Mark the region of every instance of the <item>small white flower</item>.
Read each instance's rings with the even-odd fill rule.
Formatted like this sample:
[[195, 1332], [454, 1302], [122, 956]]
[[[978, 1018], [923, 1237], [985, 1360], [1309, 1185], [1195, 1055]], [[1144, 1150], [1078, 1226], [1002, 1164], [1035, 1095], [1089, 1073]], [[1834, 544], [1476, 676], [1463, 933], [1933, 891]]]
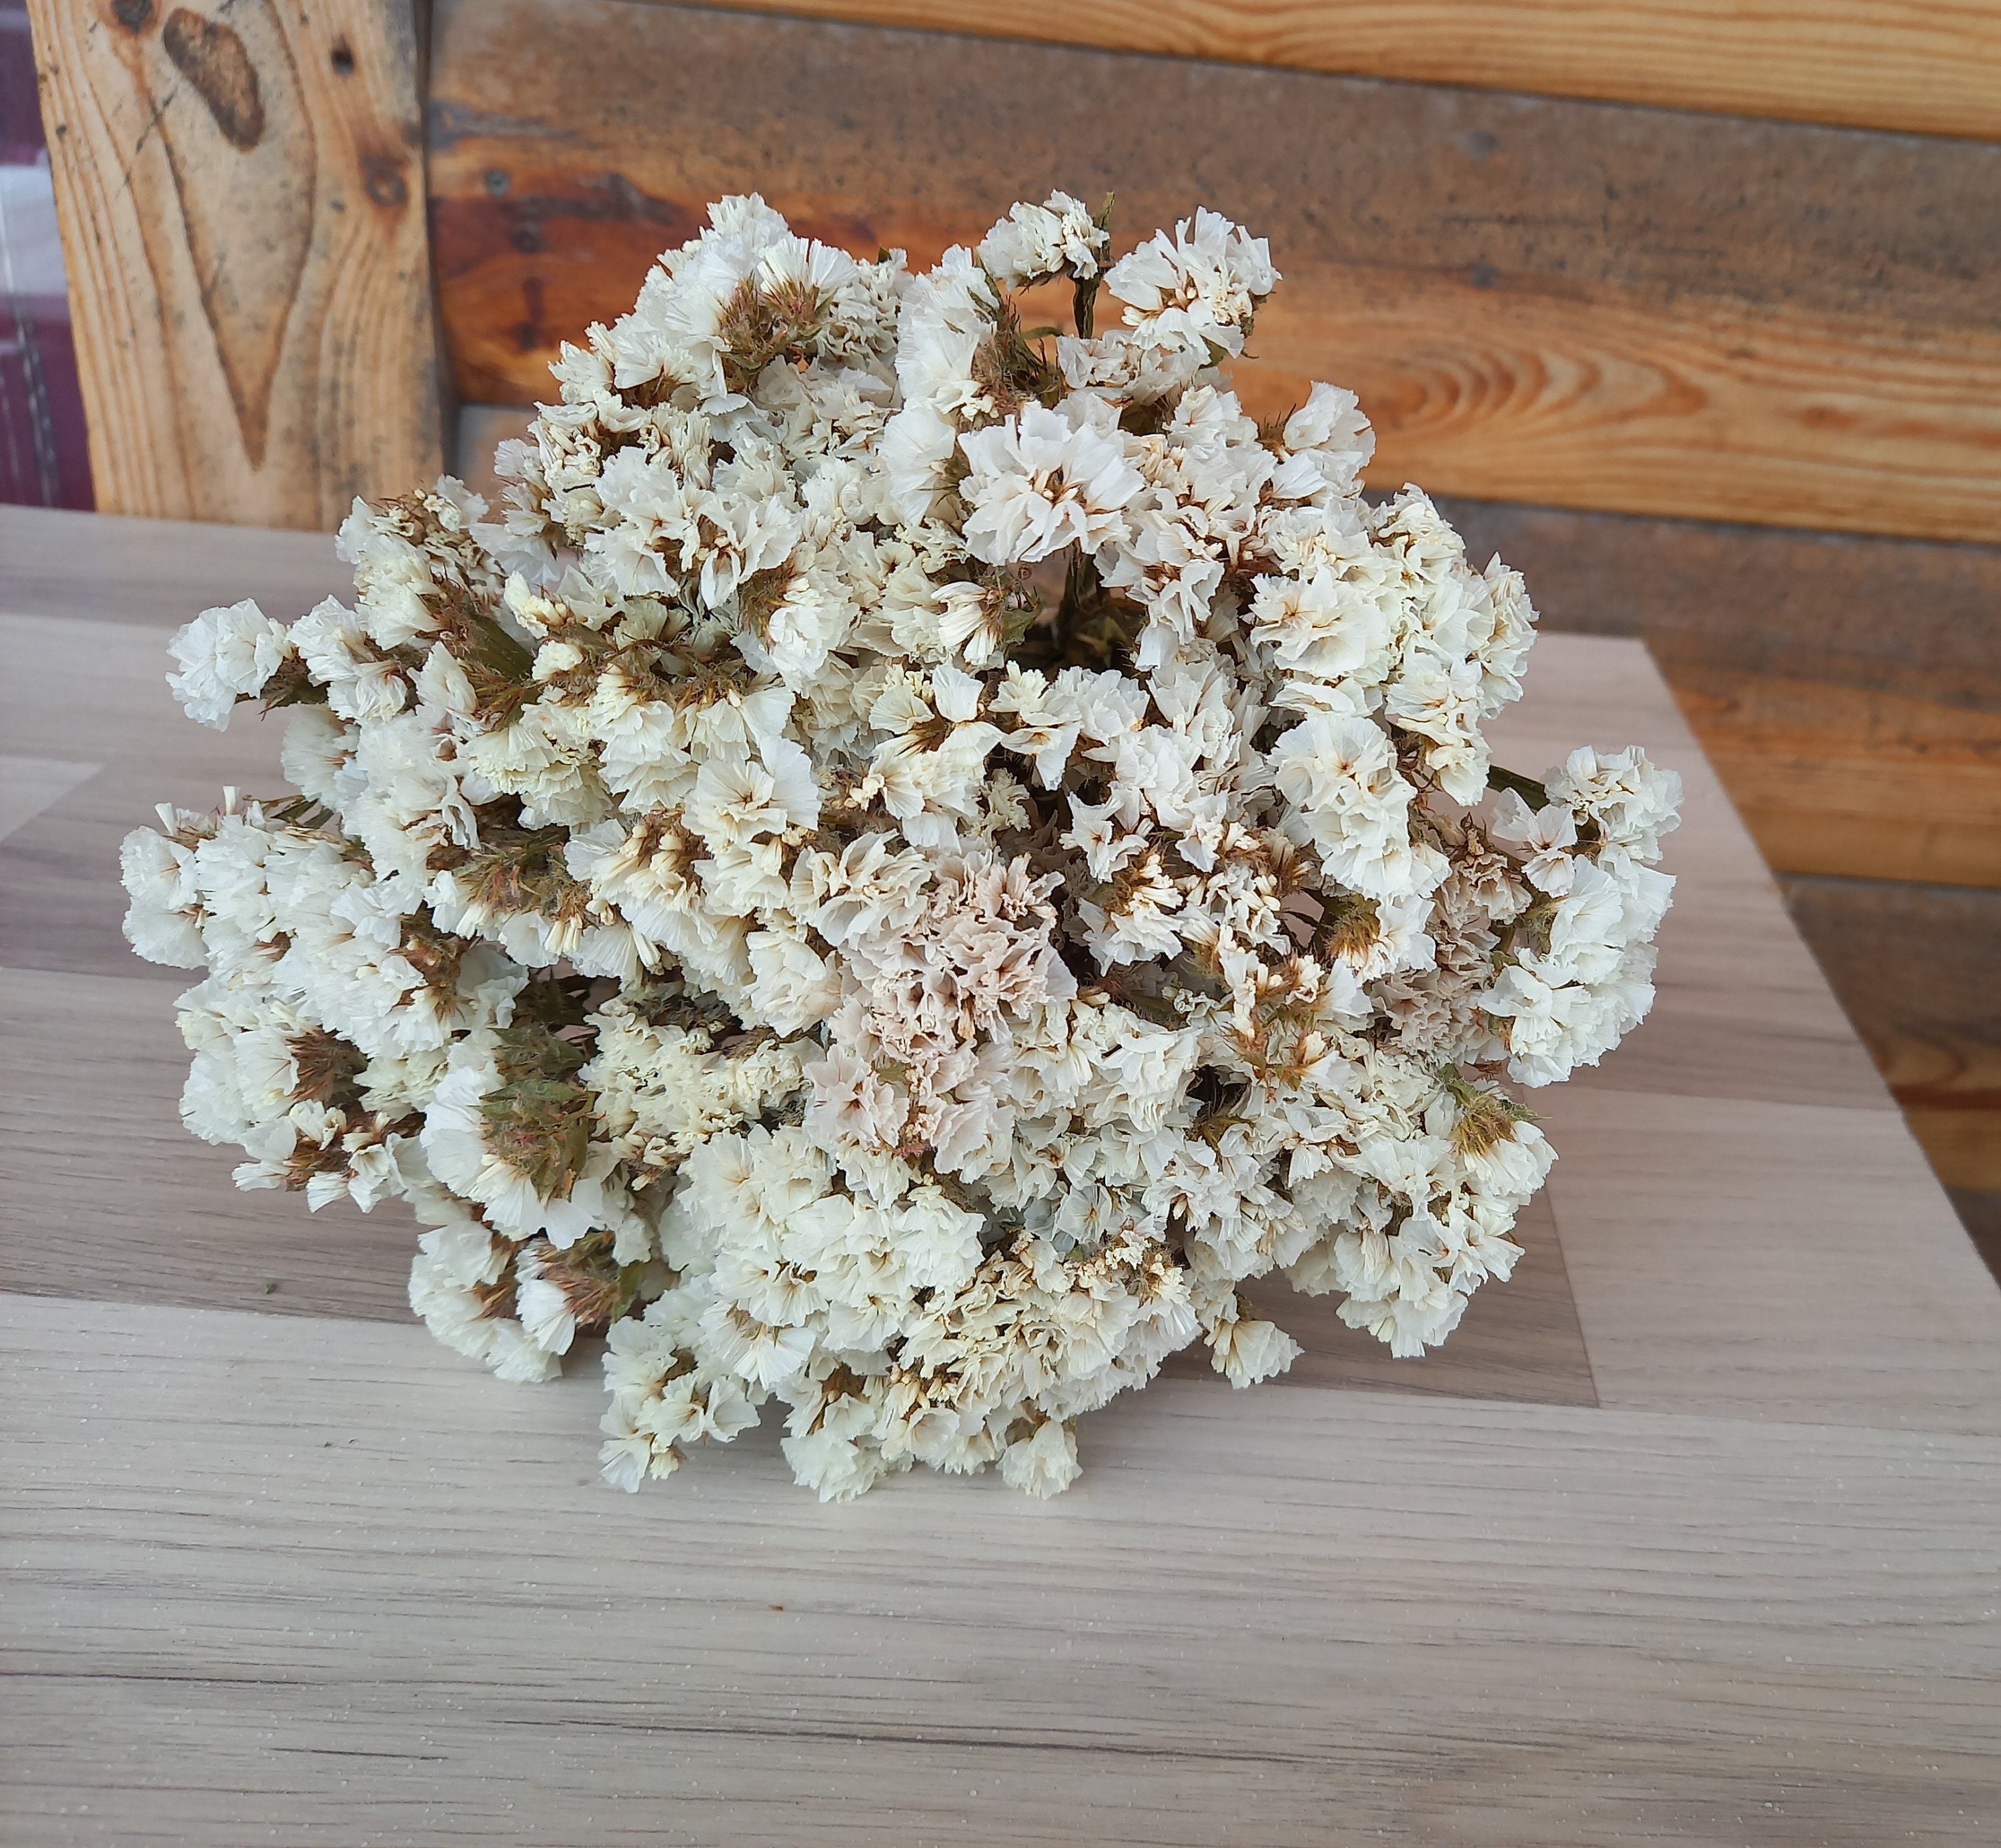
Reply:
[[1059, 413], [1031, 404], [1006, 423], [959, 438], [969, 471], [960, 491], [970, 511], [966, 525], [966, 541], [976, 556], [992, 565], [1029, 563], [1072, 544], [1093, 552], [1126, 530], [1122, 512], [1143, 489], [1144, 482], [1116, 443], [1088, 426], [1074, 427]]
[[1081, 1473], [1074, 1432], [1067, 1424], [1051, 1420], [1042, 1423], [1028, 1440], [1011, 1444], [1000, 1454], [1000, 1467], [1004, 1479], [1011, 1486], [1039, 1498], [1048, 1498], [1068, 1488]]
[[1057, 191], [1041, 205], [1016, 204], [980, 245], [981, 263], [997, 279], [1013, 287], [1025, 286], [1064, 271], [1081, 281], [1097, 277], [1109, 233], [1094, 222], [1087, 207], [1068, 194]]
[[208, 610], [176, 632], [169, 646], [181, 670], [167, 676], [168, 684], [192, 719], [213, 729], [223, 729], [238, 699], [256, 697], [292, 649], [292, 639], [284, 626], [266, 618], [253, 599]]
[[1210, 1342], [1216, 1369], [1228, 1376], [1233, 1387], [1241, 1390], [1286, 1370], [1304, 1351], [1297, 1342], [1268, 1321], [1251, 1317], [1240, 1317], [1220, 1323]]

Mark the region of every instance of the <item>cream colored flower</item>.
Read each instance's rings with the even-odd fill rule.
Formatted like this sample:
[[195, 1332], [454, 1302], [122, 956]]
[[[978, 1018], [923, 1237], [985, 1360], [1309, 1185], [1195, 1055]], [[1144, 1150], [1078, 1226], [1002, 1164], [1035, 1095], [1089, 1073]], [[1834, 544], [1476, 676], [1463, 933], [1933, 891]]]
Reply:
[[[1054, 1495], [1079, 1474], [1076, 1422], [1197, 1342], [1238, 1387], [1282, 1372], [1300, 1349], [1241, 1292], [1279, 1272], [1405, 1356], [1424, 1352], [1521, 1254], [1509, 1234], [1554, 1154], [1514, 1094], [1601, 1059], [1644, 1013], [1670, 879], [1652, 868], [1680, 789], [1637, 752], [1580, 749], [1540, 785], [1490, 764], [1484, 726], [1519, 691], [1534, 620], [1521, 579], [1497, 560], [1482, 569], [1422, 492], [1363, 499], [1373, 438], [1352, 393], [1321, 384], [1276, 426], [1254, 422], [1222, 376], [1279, 280], [1262, 241], [1206, 211], [1112, 261], [1106, 226], [1059, 193], [914, 276], [901, 252], [862, 260], [795, 234], [760, 198], [730, 198], [649, 272], [631, 312], [564, 349], [529, 438], [506, 449], [497, 511], [453, 482], [352, 511], [339, 539], [357, 588], [281, 625], [248, 603], [204, 612], [174, 639], [172, 687], [195, 719], [219, 727], [240, 698], [293, 706], [281, 760], [298, 795], [161, 813], [121, 851], [134, 948], [206, 976], [179, 1001], [190, 1132], [238, 1149], [238, 1185], [414, 1213], [411, 1306], [444, 1343], [510, 1380], [547, 1380], [589, 1338], [603, 1337], [602, 1472], [629, 1491], [773, 1415], [798, 1481], [833, 1501], [919, 1465]], [[1025, 326], [1018, 290], [1066, 276], [1085, 325], [1050, 340]]]

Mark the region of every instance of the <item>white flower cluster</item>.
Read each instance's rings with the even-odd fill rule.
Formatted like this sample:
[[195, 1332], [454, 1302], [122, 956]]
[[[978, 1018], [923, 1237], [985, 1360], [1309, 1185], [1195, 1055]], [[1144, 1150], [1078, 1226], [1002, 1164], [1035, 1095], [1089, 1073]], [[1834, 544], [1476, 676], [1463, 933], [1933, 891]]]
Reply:
[[[174, 686], [193, 717], [219, 727], [239, 700], [294, 708], [284, 758], [296, 797], [175, 813], [126, 843], [130, 937], [144, 955], [210, 972], [183, 1000], [190, 1128], [245, 1150], [240, 1184], [412, 1203], [423, 1223], [410, 1300], [440, 1338], [513, 1379], [546, 1378], [580, 1335], [605, 1337], [605, 1474], [629, 1488], [782, 1404], [795, 1473], [829, 1498], [919, 1462], [1053, 1493], [1077, 1473], [1074, 1421], [1198, 1341], [1239, 1387], [1286, 1367], [1296, 1345], [1247, 1310], [1240, 1286], [1277, 1269], [1406, 1356], [1446, 1336], [1476, 1287], [1516, 1262], [1509, 1230], [1553, 1154], [1502, 1080], [1540, 1086], [1596, 1060], [1643, 1015], [1669, 879], [1651, 869], [1679, 787], [1637, 753], [1579, 751], [1540, 784], [1491, 767], [1481, 726], [1517, 694], [1534, 616], [1514, 572], [1470, 566], [1457, 536], [1415, 488], [1372, 506], [1358, 485], [1372, 440], [1351, 394], [1322, 384], [1287, 418], [1254, 423], [1220, 375], [1277, 279], [1263, 242], [1208, 211], [1112, 261], [1105, 218], [1059, 194], [919, 276], [799, 238], [757, 198], [723, 201], [704, 235], [659, 260], [630, 315], [562, 354], [559, 402], [501, 459], [508, 503], [493, 514], [456, 483], [352, 514], [341, 534], [357, 590], [284, 627], [246, 603], [207, 612], [176, 638]], [[1025, 332], [1017, 291], [1067, 282], [1075, 332]]]

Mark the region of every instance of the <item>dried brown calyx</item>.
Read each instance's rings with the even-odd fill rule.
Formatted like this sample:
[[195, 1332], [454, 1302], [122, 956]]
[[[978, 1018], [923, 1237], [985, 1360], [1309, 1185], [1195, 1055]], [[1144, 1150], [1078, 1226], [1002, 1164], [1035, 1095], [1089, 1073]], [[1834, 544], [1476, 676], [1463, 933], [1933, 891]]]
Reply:
[[1540, 893], [1519, 914], [1504, 924], [1499, 934], [1497, 957], [1500, 961], [1518, 957], [1524, 950], [1545, 955], [1550, 952], [1554, 924], [1561, 903], [1555, 896]]
[[459, 871], [459, 881], [470, 913], [491, 921], [527, 913], [557, 922], [579, 921], [587, 914], [590, 902], [590, 889], [569, 873], [563, 853], [569, 831], [561, 827], [524, 830], [495, 826], [482, 828], [482, 847], [469, 855]]
[[538, 1021], [499, 1029], [494, 1032], [496, 1065], [504, 1081], [511, 1083], [531, 1078], [563, 1079], [576, 1071], [588, 1060], [589, 1051], [550, 1025]]
[[841, 1363], [837, 1363], [820, 1383], [822, 1399], [807, 1428], [809, 1431], [820, 1428], [829, 1409], [840, 1400], [865, 1397], [867, 1387], [866, 1379]]
[[1470, 1083], [1453, 1065], [1447, 1064], [1440, 1068], [1440, 1081], [1460, 1112], [1449, 1136], [1453, 1144], [1462, 1154], [1479, 1156], [1513, 1139], [1516, 1125], [1536, 1121], [1534, 1112], [1502, 1091]]
[[790, 590], [798, 573], [788, 563], [750, 574], [740, 585], [737, 593], [737, 607], [740, 627], [763, 642], [768, 639], [771, 618]]
[[1292, 416], [1302, 406], [1296, 404], [1285, 409], [1257, 420], [1257, 438], [1262, 447], [1275, 453], [1284, 453], [1286, 449], [1284, 431]]
[[1240, 1108], [1249, 1095], [1249, 1086], [1243, 1080], [1213, 1067], [1204, 1067], [1197, 1073], [1190, 1089], [1190, 1098], [1199, 1107], [1188, 1132], [1215, 1147], [1232, 1127], [1247, 1121]]
[[511, 1319], [516, 1315], [517, 1286], [511, 1264], [502, 1277], [491, 1284], [472, 1284], [469, 1291], [480, 1303], [481, 1319]]
[[581, 1334], [597, 1335], [628, 1314], [642, 1295], [656, 1294], [666, 1273], [663, 1267], [652, 1263], [620, 1264], [614, 1253], [614, 1237], [607, 1230], [586, 1234], [565, 1249], [543, 1251], [538, 1260], [539, 1276], [561, 1289]]
[[596, 1098], [586, 1087], [562, 1079], [529, 1075], [506, 1082], [483, 1097], [480, 1105], [485, 1142], [492, 1152], [527, 1179], [543, 1199], [566, 1199], [586, 1165]]
[[369, 1062], [366, 1054], [349, 1041], [322, 1028], [313, 1028], [288, 1041], [288, 1046], [298, 1076], [290, 1096], [295, 1101], [308, 1101], [346, 1111], [360, 1102], [359, 1077]]
[[[567, 1046], [589, 1039], [595, 1031], [585, 1026], [586, 1016], [618, 990], [615, 983], [566, 971], [559, 966], [531, 972], [527, 982], [515, 998], [512, 1027], [501, 1031], [503, 1045], [508, 1033], [545, 1032], [559, 1036]], [[550, 1066], [544, 1075], [556, 1075], [576, 1068], [572, 1062]]]
[[1377, 905], [1373, 900], [1355, 893], [1323, 896], [1324, 910], [1311, 941], [1316, 953], [1360, 962], [1381, 940], [1382, 932]]
[[717, 325], [725, 381], [732, 392], [746, 392], [774, 359], [802, 363], [813, 357], [813, 346], [824, 325], [828, 301], [820, 291], [806, 282], [790, 278], [767, 289], [751, 276], [740, 282], [725, 305]]
[[301, 795], [262, 805], [267, 818], [308, 832], [324, 831], [339, 819], [334, 811], [313, 799]]
[[439, 930], [427, 909], [421, 907], [404, 920], [399, 953], [416, 970], [426, 987], [437, 994], [448, 996], [456, 992], [461, 963], [473, 944], [466, 938]]
[[343, 1171], [348, 1165], [348, 1156], [339, 1136], [336, 1135], [323, 1145], [301, 1138], [283, 1162], [283, 1185], [287, 1191], [303, 1191], [316, 1175]]
[[1257, 1083], [1281, 1090], [1299, 1087], [1334, 1044], [1324, 1012], [1317, 971], [1297, 957], [1288, 957], [1267, 973], [1262, 993], [1251, 1005], [1248, 1026], [1232, 1025], [1228, 1035], [1248, 1072]]
[[294, 654], [284, 660], [265, 683], [259, 700], [266, 712], [291, 706], [328, 704], [328, 687], [315, 681], [304, 659]]
[[669, 371], [663, 371], [650, 378], [619, 390], [618, 395], [623, 402], [635, 408], [651, 409], [670, 402], [677, 392], [690, 382]]
[[1032, 401], [1053, 408], [1063, 395], [1064, 387], [1061, 374], [1038, 344], [1039, 339], [1058, 331], [1052, 327], [1023, 330], [1018, 306], [1011, 296], [1000, 291], [991, 331], [980, 342], [972, 360], [972, 377], [1002, 416], [1012, 416]]
[[529, 650], [499, 623], [475, 591], [465, 586], [447, 584], [428, 600], [440, 620], [439, 637], [465, 675], [473, 692], [478, 716], [490, 727], [510, 723], [539, 690], [532, 677], [533, 657]]

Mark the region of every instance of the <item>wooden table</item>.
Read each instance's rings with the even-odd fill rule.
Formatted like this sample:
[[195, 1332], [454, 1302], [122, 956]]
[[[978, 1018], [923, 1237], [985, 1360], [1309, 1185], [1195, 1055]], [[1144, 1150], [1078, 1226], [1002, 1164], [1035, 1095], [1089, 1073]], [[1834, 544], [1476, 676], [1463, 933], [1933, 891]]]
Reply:
[[410, 1223], [231, 1190], [231, 1154], [188, 1140], [174, 1114], [184, 1060], [169, 1006], [182, 976], [136, 962], [120, 941], [117, 842], [155, 802], [276, 785], [275, 727], [206, 733], [182, 719], [162, 682], [168, 631], [201, 604], [252, 593], [289, 615], [341, 581], [323, 539], [0, 510], [0, 628], [5, 645], [0, 912], [7, 1038], [4, 1204], [5, 1690], [0, 1834], [10, 1843], [528, 1843], [1164, 1844], [1985, 1842], [2001, 1839], [2001, 1296], [1958, 1226], [1640, 646], [1550, 635], [1502, 734], [1503, 760], [1538, 771], [1572, 743], [1643, 741], [1687, 782], [1655, 1014], [1605, 1067], [1536, 1100], [1561, 1155], [1516, 1283], [1486, 1290], [1441, 1355], [1396, 1363], [1303, 1300], [1286, 1319], [1310, 1350], [1286, 1381], [1243, 1395], [1191, 1372], [1085, 1421], [1082, 1482], [1053, 1504], [920, 1472], [832, 1509], [792, 1485], [771, 1435], [753, 1436], [631, 1498], [597, 1482], [595, 1367], [542, 1390], [499, 1384], [432, 1342], [402, 1307]]

